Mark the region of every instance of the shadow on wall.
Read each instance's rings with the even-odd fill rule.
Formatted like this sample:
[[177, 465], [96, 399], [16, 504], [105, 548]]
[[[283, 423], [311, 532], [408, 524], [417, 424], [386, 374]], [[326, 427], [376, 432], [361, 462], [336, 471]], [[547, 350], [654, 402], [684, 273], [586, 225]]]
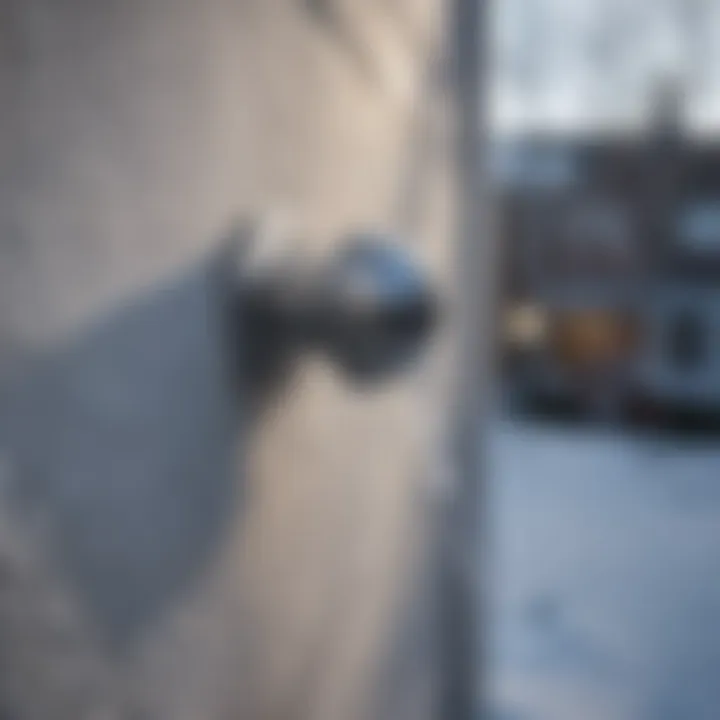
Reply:
[[4, 404], [0, 427], [0, 447], [5, 446], [15, 471], [12, 489], [21, 515], [39, 513], [48, 521], [53, 557], [113, 645], [123, 647], [189, 588], [208, 565], [235, 508], [236, 473], [234, 469], [241, 409], [233, 379], [227, 319], [228, 287], [219, 271], [223, 259], [216, 257], [104, 318], [60, 350], [39, 360]]

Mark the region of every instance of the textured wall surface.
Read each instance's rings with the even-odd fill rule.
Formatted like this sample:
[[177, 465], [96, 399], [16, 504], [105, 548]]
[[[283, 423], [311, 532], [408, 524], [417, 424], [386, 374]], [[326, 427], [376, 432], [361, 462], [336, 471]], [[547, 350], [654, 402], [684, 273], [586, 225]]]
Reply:
[[[427, 673], [430, 640], [419, 633], [427, 607], [417, 591], [427, 528], [428, 475], [442, 392], [435, 389], [433, 364], [387, 389], [362, 393], [317, 360], [308, 362], [289, 391], [252, 426], [246, 427], [229, 379], [213, 254], [236, 217], [266, 211], [283, 213], [302, 252], [324, 252], [347, 230], [375, 226], [412, 232], [414, 248], [440, 280], [445, 277], [449, 248], [439, 98], [430, 106], [428, 90], [442, 34], [442, 3], [378, 0], [204, 0], [13, 0], [0, 4], [0, 440], [6, 521], [2, 526], [2, 555], [12, 582], [0, 589], [0, 701], [21, 718], [328, 718], [422, 717], [433, 688]], [[74, 658], [61, 673], [55, 656]]]

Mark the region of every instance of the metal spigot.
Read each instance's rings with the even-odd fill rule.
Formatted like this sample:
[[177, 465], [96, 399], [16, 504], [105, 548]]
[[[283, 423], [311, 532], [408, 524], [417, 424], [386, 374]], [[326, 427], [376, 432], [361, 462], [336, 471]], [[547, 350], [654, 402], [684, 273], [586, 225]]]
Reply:
[[299, 262], [278, 261], [259, 270], [249, 270], [240, 285], [239, 306], [243, 317], [245, 355], [250, 375], [257, 381], [267, 381], [282, 371], [303, 352], [319, 352], [337, 363], [350, 379], [362, 383], [381, 380], [405, 368], [420, 352], [437, 320], [438, 300], [425, 273], [400, 243], [389, 236], [364, 233], [348, 237], [326, 263], [314, 268]]

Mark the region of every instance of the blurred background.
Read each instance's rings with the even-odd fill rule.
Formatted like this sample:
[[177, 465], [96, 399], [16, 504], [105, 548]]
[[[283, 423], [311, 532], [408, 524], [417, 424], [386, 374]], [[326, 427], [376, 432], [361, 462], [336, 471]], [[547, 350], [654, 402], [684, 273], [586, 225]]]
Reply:
[[496, 2], [492, 16], [491, 121], [492, 165], [502, 257], [499, 412], [491, 443], [490, 533], [494, 539], [491, 576], [493, 601], [489, 680], [493, 718], [618, 718], [655, 719], [715, 717], [720, 701], [717, 678], [720, 673], [720, 516], [718, 420], [720, 408], [720, 175], [717, 47], [720, 19], [716, 3], [690, 0], [632, 3], [548, 0]]

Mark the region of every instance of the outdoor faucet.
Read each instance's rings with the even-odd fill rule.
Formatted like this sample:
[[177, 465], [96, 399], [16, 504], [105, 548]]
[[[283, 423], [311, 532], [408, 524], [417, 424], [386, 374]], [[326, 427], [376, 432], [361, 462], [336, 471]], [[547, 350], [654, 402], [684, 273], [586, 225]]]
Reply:
[[[353, 382], [365, 384], [387, 378], [406, 368], [421, 352], [438, 318], [438, 297], [425, 272], [399, 240], [383, 234], [361, 233], [349, 236], [326, 261], [318, 265], [281, 258], [259, 268], [241, 261], [238, 267], [241, 274], [236, 308], [242, 317], [244, 360], [252, 381], [267, 384], [304, 352], [318, 352], [336, 363]], [[240, 253], [252, 251], [246, 246]]]

